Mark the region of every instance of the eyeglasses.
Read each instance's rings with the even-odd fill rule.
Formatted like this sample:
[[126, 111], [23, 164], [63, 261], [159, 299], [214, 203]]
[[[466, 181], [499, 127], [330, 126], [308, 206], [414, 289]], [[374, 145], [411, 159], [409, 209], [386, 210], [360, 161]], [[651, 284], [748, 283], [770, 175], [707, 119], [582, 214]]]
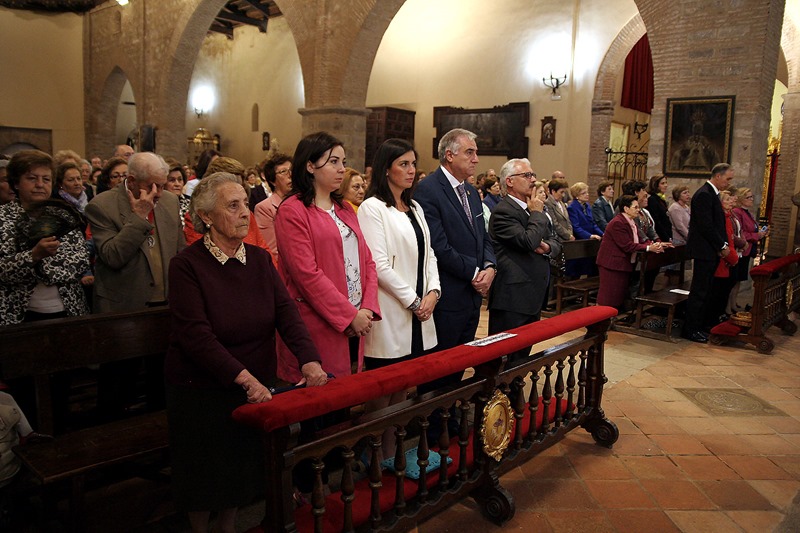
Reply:
[[534, 179], [536, 178], [536, 174], [532, 172], [524, 172], [526, 173], [521, 173], [513, 174], [507, 177], [512, 177], [521, 176], [528, 180]]
[[127, 178], [128, 174], [126, 173], [112, 173], [111, 175], [110, 173], [110, 178], [115, 179]]
[[283, 175], [292, 171], [291, 170], [290, 168], [286, 168], [288, 169], [283, 169], [274, 173], [277, 175]]
[[747, 200], [751, 199], [754, 199], [754, 196], [752, 195], [748, 196], [746, 196], [743, 198]]

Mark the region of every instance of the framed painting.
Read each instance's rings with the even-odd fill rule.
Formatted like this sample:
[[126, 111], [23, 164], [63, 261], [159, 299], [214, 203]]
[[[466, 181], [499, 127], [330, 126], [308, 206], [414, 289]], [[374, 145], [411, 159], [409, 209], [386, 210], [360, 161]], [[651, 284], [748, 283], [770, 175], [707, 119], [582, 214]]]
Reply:
[[551, 145], [555, 146], [556, 142], [556, 125], [557, 119], [551, 116], [545, 116], [541, 121], [540, 145]]
[[665, 143], [663, 159], [664, 175], [710, 177], [713, 166], [724, 161], [730, 164], [735, 96], [720, 96], [718, 97], [683, 98], [667, 99]]
[[526, 158], [528, 154], [528, 139], [525, 135], [525, 129], [529, 124], [529, 102], [523, 102], [481, 109], [469, 109], [450, 107], [434, 107], [434, 125], [437, 130], [437, 134], [433, 141], [433, 157], [438, 160], [438, 142], [444, 134], [454, 128], [463, 128], [477, 134], [476, 144], [480, 155], [494, 155], [505, 156], [509, 158]]

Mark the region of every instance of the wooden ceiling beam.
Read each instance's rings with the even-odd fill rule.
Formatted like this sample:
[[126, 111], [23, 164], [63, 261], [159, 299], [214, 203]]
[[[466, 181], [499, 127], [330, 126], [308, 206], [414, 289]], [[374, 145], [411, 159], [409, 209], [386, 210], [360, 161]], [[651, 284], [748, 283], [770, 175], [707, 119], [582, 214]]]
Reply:
[[266, 19], [262, 20], [259, 20], [244, 16], [231, 13], [220, 12], [215, 19], [224, 21], [250, 25], [258, 27], [259, 31], [262, 33], [266, 33], [267, 27], [267, 23]]

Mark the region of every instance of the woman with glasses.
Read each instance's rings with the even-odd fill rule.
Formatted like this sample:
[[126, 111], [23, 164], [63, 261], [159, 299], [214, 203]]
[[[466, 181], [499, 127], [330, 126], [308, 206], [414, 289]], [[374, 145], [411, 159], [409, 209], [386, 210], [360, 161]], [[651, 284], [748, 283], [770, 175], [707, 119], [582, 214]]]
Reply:
[[365, 198], [367, 188], [365, 180], [357, 170], [350, 168], [346, 168], [343, 181], [339, 189], [339, 191], [345, 201], [351, 205], [357, 214], [359, 207]]
[[112, 157], [106, 162], [98, 179], [97, 188], [97, 194], [112, 189], [124, 181], [127, 176], [128, 168], [127, 160], [120, 157]]
[[597, 304], [610, 306], [622, 311], [625, 303], [625, 297], [629, 290], [630, 277], [635, 265], [635, 252], [648, 251], [658, 253], [664, 252], [662, 242], [641, 241], [635, 221], [638, 217], [640, 209], [637, 199], [630, 195], [623, 195], [618, 202], [620, 213], [613, 218], [607, 226], [597, 256], [597, 264], [599, 269], [600, 281]]
[[265, 178], [273, 193], [255, 206], [254, 215], [263, 238], [271, 250], [276, 261], [279, 257], [275, 232], [275, 217], [279, 206], [292, 190], [292, 161], [289, 155], [281, 153], [275, 153], [265, 162], [263, 170]]

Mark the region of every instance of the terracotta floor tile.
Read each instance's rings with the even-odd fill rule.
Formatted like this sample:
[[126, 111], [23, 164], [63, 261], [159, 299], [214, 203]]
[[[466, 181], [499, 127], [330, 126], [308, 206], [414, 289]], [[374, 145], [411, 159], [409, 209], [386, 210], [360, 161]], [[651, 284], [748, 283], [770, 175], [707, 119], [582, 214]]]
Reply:
[[674, 388], [699, 388], [703, 386], [699, 379], [701, 378], [694, 378], [686, 376], [665, 376], [662, 378], [667, 385]]
[[632, 418], [636, 418], [638, 416], [648, 416], [652, 417], [654, 413], [658, 413], [659, 412], [653, 402], [642, 399], [638, 400], [629, 400], [616, 400], [616, 406], [621, 409], [625, 416]]
[[732, 388], [736, 387], [736, 383], [730, 379], [720, 376], [717, 375], [713, 376], [697, 376], [693, 378], [700, 383], [700, 387], [713, 388]]
[[611, 420], [616, 424], [621, 436], [622, 435], [642, 435], [642, 432], [638, 426], [633, 423], [630, 419], [623, 417], [615, 417]]
[[588, 480], [585, 482], [589, 492], [603, 509], [643, 509], [656, 507], [654, 500], [646, 491], [644, 491], [638, 482], [629, 480], [622, 481], [596, 480]]
[[650, 400], [657, 402], [682, 401], [686, 401], [686, 397], [679, 392], [663, 384], [661, 387], [655, 388], [640, 388], [641, 395]]
[[578, 480], [565, 479], [557, 480], [532, 480], [525, 482], [533, 498], [518, 498], [516, 493], [514, 494], [518, 509], [546, 511], [563, 509], [582, 510], [598, 509], [596, 501], [590, 496], [582, 482]]
[[712, 454], [695, 436], [687, 435], [651, 435], [650, 437], [668, 456], [677, 455], [695, 455]]
[[675, 423], [671, 418], [663, 417], [656, 417], [650, 416], [635, 420], [635, 424], [641, 432], [647, 435], [673, 435], [685, 433], [685, 430]]
[[605, 415], [610, 418], [622, 417], [625, 415], [622, 411], [617, 405], [615, 401], [608, 398], [604, 395], [602, 404]]
[[704, 411], [693, 404], [688, 400], [681, 402], [663, 402], [658, 405], [658, 410], [668, 417], [708, 417], [709, 415]]
[[784, 515], [776, 511], [740, 511], [727, 511], [726, 514], [740, 527], [747, 533], [762, 533], [772, 531], [783, 521]]
[[773, 435], [745, 435], [740, 438], [751, 445], [751, 450], [757, 450], [760, 454], [769, 455], [795, 455], [800, 454], [800, 435], [789, 435], [785, 436]]
[[544, 516], [540, 513], [531, 513], [518, 510], [512, 519], [501, 526], [497, 526], [483, 517], [477, 507], [469, 508], [459, 503], [444, 512], [418, 525], [417, 529], [418, 533], [472, 533], [516, 531], [525, 532], [536, 531], [551, 532], [552, 530]]
[[622, 456], [636, 455], [639, 456], [661, 455], [664, 453], [656, 443], [645, 435], [621, 435], [619, 440], [614, 444], [613, 449], [615, 455]]
[[682, 480], [667, 480], [645, 479], [639, 481], [642, 485], [655, 499], [659, 506], [663, 509], [680, 509], [693, 510], [714, 509], [715, 505], [690, 481]]
[[764, 417], [758, 417], [760, 422], [774, 430], [778, 434], [800, 434], [800, 420], [793, 417], [783, 416], [766, 416]]
[[639, 388], [646, 387], [664, 387], [666, 386], [662, 379], [645, 370], [637, 373], [626, 380], [629, 385]]
[[608, 456], [613, 455], [613, 451], [608, 448], [597, 444], [589, 433], [581, 429], [577, 429], [569, 434], [565, 439], [560, 442], [561, 448], [564, 455], [585, 455]]
[[739, 474], [744, 480], [759, 480], [782, 479], [786, 480], [793, 479], [793, 475], [777, 465], [767, 457], [731, 455], [732, 456], [719, 456], [718, 458]]
[[762, 422], [766, 417], [725, 417], [721, 416], [716, 418], [722, 425], [733, 433], [739, 435], [773, 435], [777, 432], [771, 427]]
[[609, 520], [619, 533], [633, 533], [652, 532], [665, 533], [678, 532], [679, 530], [668, 516], [662, 510], [609, 510], [607, 514]]
[[741, 479], [738, 473], [732, 469], [714, 455], [706, 455], [704, 456], [676, 456], [672, 458], [676, 465], [680, 467], [686, 474], [689, 479], [694, 480], [737, 480]]
[[767, 458], [791, 475], [795, 480], [800, 480], [800, 456], [769, 456]]
[[683, 533], [735, 532], [737, 527], [733, 520], [725, 514], [720, 512], [704, 511], [666, 511], [667, 516], [672, 520]]
[[754, 447], [742, 437], [735, 435], [704, 435], [698, 437], [703, 444], [707, 448], [715, 455], [749, 455], [759, 448]]
[[614, 456], [605, 457], [573, 455], [569, 457], [569, 462], [574, 470], [581, 479], [588, 480], [619, 480], [632, 479], [633, 476], [618, 457]]
[[[554, 532], [559, 533], [585, 533], [590, 531], [593, 533], [610, 533], [615, 532], [615, 528], [609, 521], [605, 512], [599, 511], [591, 511], [578, 513], [570, 512], [549, 511], [544, 514]], [[536, 531], [532, 529], [528, 531]]]
[[662, 456], [629, 456], [621, 458], [622, 462], [632, 473], [637, 479], [682, 479], [686, 478], [686, 474], [673, 462], [673, 458]]
[[792, 401], [797, 400], [797, 397], [790, 392], [780, 388], [772, 386], [757, 386], [753, 387], [749, 387], [748, 392], [761, 399], [767, 402], [782, 401]]
[[563, 456], [536, 456], [519, 467], [520, 470], [527, 479], [574, 479], [578, 477], [567, 458]]
[[800, 488], [800, 482], [796, 481], [780, 480], [756, 480], [747, 482], [772, 503], [777, 509], [782, 510], [786, 509], [791, 503]]
[[731, 430], [727, 428], [716, 419], [709, 417], [686, 417], [684, 418], [674, 418], [675, 423], [688, 433], [694, 435], [703, 435], [732, 434]]
[[719, 508], [727, 510], [775, 510], [774, 506], [763, 496], [745, 481], [741, 480], [724, 480], [720, 481], [698, 481], [696, 484]]

